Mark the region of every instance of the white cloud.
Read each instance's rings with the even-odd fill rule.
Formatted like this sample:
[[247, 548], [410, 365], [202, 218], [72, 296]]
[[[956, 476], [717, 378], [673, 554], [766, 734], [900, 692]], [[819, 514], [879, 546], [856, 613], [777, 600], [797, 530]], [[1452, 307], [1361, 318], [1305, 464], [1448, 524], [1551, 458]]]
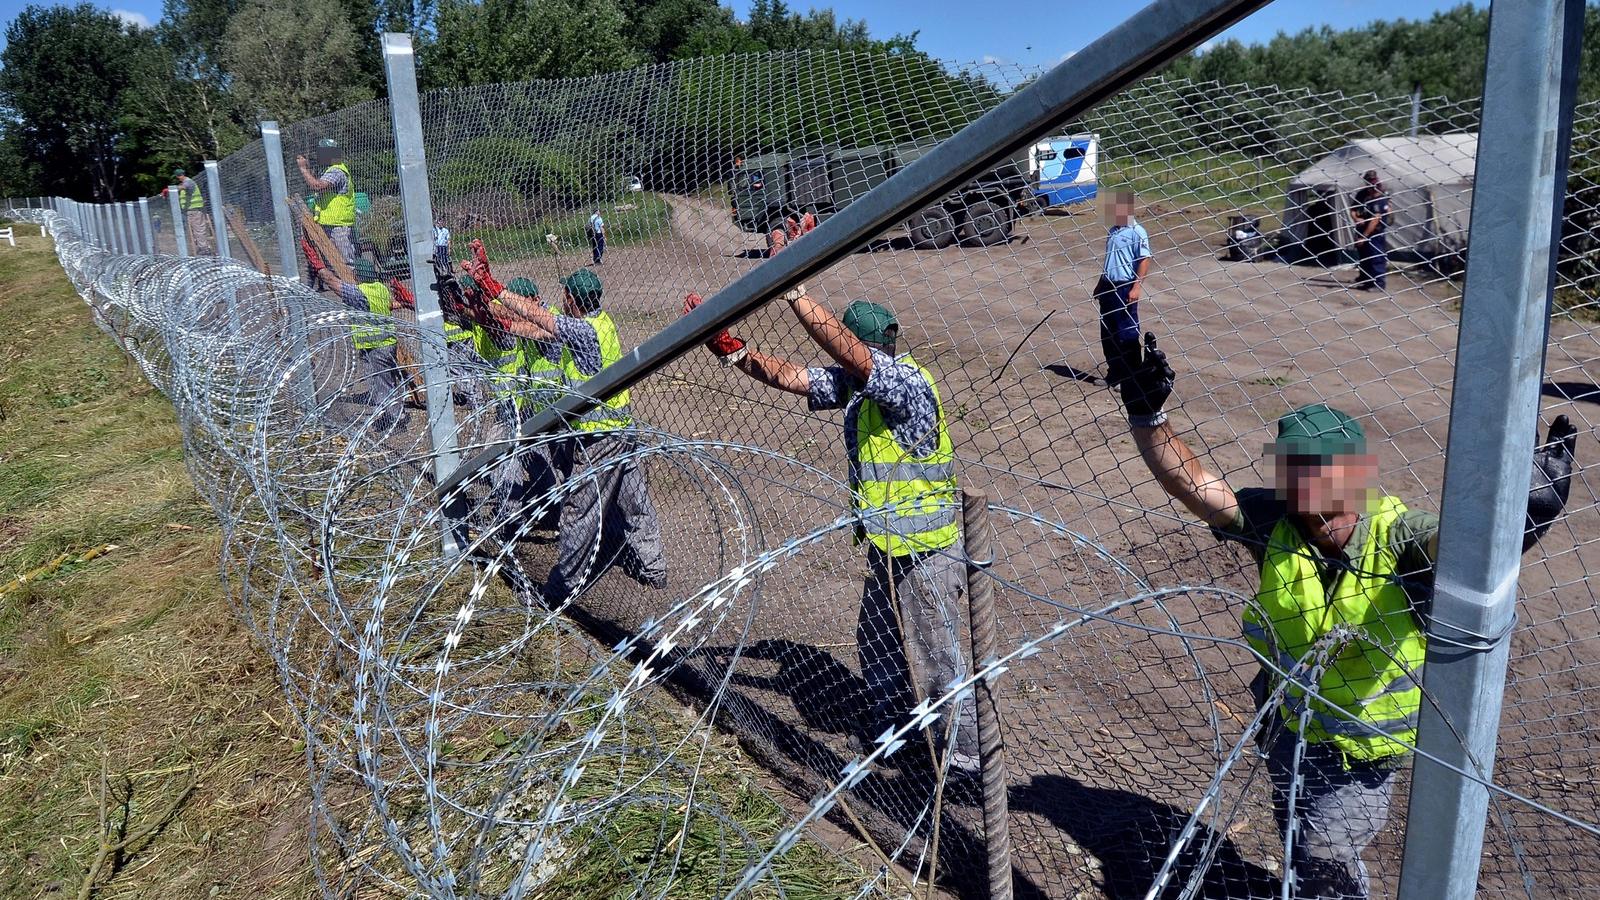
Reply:
[[1009, 61], [1003, 58], [990, 54], [984, 54], [981, 59], [981, 63], [990, 65], [1001, 64], [1007, 64]]
[[125, 24], [139, 28], [152, 28], [152, 23], [148, 17], [142, 13], [125, 9], [112, 9], [111, 14]]

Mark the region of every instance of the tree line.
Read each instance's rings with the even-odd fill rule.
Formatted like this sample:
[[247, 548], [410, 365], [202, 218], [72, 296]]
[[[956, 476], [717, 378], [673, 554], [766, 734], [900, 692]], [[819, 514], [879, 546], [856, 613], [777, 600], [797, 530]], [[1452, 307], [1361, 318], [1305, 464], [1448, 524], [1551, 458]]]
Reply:
[[193, 169], [202, 158], [219, 159], [253, 140], [258, 120], [301, 121], [384, 95], [380, 37], [384, 31], [408, 31], [418, 38], [419, 74], [424, 89], [594, 75], [659, 62], [730, 53], [825, 49], [914, 54], [916, 34], [875, 39], [863, 21], [838, 18], [831, 10], [794, 11], [782, 0], [755, 0], [745, 20], [714, 0], [299, 0], [167, 0], [162, 19], [151, 28], [137, 27], [96, 6], [27, 6], [6, 27], [7, 46], [0, 54], [0, 196], [54, 194], [83, 199], [119, 199], [156, 193], [176, 167]]

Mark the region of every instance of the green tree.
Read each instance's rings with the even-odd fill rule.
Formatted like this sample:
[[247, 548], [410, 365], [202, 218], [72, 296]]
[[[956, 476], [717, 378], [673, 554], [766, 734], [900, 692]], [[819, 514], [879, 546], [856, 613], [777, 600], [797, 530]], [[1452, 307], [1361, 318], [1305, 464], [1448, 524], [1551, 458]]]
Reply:
[[291, 7], [267, 0], [251, 0], [230, 20], [224, 40], [224, 61], [229, 72], [232, 92], [247, 114], [291, 122], [328, 113], [375, 96], [359, 58], [360, 40], [339, 0], [305, 0]]
[[423, 78], [433, 86], [453, 86], [523, 80], [579, 77], [631, 67], [642, 60], [624, 38], [625, 17], [614, 0], [442, 0], [435, 23], [435, 35], [425, 48], [421, 69]]
[[128, 158], [137, 156], [136, 136], [126, 125], [123, 102], [132, 85], [138, 58], [149, 46], [150, 38], [94, 6], [83, 4], [73, 7], [27, 7], [6, 28], [7, 45], [0, 57], [0, 103], [6, 118], [7, 139], [19, 152], [20, 172], [33, 172], [38, 179], [34, 191], [105, 199], [122, 197], [129, 184]]

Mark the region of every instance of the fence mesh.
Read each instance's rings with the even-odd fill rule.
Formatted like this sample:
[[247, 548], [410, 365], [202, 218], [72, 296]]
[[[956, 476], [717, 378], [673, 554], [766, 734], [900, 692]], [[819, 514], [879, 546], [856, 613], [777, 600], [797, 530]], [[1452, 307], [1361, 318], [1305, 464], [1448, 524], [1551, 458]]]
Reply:
[[[635, 437], [601, 449], [552, 436], [467, 483], [463, 557], [445, 556], [424, 416], [406, 407], [401, 372], [352, 349], [352, 327], [390, 323], [292, 283], [213, 261], [109, 256], [51, 217], [63, 261], [101, 320], [180, 409], [192, 470], [229, 532], [223, 575], [278, 666], [308, 735], [318, 870], [329, 897], [366, 882], [425, 896], [903, 895], [930, 882], [950, 896], [982, 896], [986, 839], [978, 784], [958, 764], [973, 679], [987, 675], [998, 692], [1017, 896], [1262, 896], [1283, 891], [1285, 844], [1258, 735], [1288, 701], [1281, 684], [1258, 709], [1250, 684], [1264, 664], [1239, 637], [1261, 575], [1248, 546], [1220, 539], [1169, 499], [1141, 460], [1105, 362], [1119, 347], [1096, 298], [1116, 191], [1129, 190], [1152, 256], [1135, 328], [1155, 334], [1176, 373], [1173, 430], [1236, 490], [1274, 485], [1273, 424], [1288, 410], [1323, 402], [1360, 420], [1377, 460], [1376, 485], [1418, 511], [1438, 509], [1476, 142], [1477, 102], [1424, 101], [1413, 137], [1410, 98], [1313, 94], [1150, 77], [810, 280], [808, 296], [838, 314], [857, 299], [884, 304], [898, 318], [897, 354], [909, 354], [937, 387], [931, 406], [914, 370], [881, 357], [867, 385], [849, 383], [780, 300], [733, 328], [758, 353], [808, 366], [800, 394], [773, 389], [697, 349], [631, 390]], [[458, 261], [480, 240], [499, 280], [559, 306], [562, 276], [590, 267], [626, 349], [678, 318], [688, 292], [711, 296], [1036, 76], [1016, 66], [942, 66], [913, 55], [791, 53], [696, 60], [586, 79], [433, 91], [421, 99], [433, 207]], [[1600, 352], [1594, 339], [1596, 194], [1586, 160], [1600, 105], [1580, 106], [1541, 420], [1567, 415], [1580, 433], [1567, 510], [1525, 557], [1481, 888], [1486, 895], [1577, 896], [1600, 876], [1591, 698], [1600, 679], [1592, 441]], [[930, 416], [947, 425], [961, 487], [988, 495], [996, 560], [971, 576], [993, 583], [1000, 656], [952, 661], [941, 648], [966, 645], [965, 560], [959, 543], [929, 555], [887, 601], [862, 596], [876, 557], [858, 542], [839, 408], [854, 391], [890, 408], [905, 443]], [[358, 192], [354, 251], [400, 276], [405, 248], [388, 108], [375, 102], [282, 129], [291, 196], [309, 193], [292, 157], [332, 138]], [[278, 276], [272, 205], [260, 142], [221, 162], [224, 201]], [[451, 374], [461, 447], [505, 446], [509, 413], [487, 364], [464, 357]], [[1385, 183], [1392, 264], [1380, 289], [1358, 290], [1363, 180], [1370, 169]], [[1398, 882], [1408, 775], [1400, 773], [1388, 821], [1364, 856], [1376, 896]], [[909, 643], [913, 688], [889, 717], [872, 708]], [[631, 531], [653, 508], [666, 575], [654, 577]], [[516, 465], [561, 476], [522, 497], [506, 495]], [[582, 527], [552, 513], [588, 504], [605, 512]], [[534, 404], [551, 388], [528, 372], [519, 386]], [[1320, 646], [1303, 667], [1327, 665], [1343, 646]], [[401, 347], [419, 339], [399, 310]]]

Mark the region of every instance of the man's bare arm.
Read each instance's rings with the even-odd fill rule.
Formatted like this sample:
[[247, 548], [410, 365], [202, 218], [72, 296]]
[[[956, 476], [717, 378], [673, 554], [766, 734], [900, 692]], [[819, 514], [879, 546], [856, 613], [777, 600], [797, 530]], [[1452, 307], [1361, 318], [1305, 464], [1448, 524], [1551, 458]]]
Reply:
[[296, 160], [299, 171], [308, 188], [315, 191], [331, 190], [332, 186], [329, 182], [315, 175], [311, 171], [306, 157], [298, 156]]
[[531, 298], [503, 289], [498, 298], [500, 302], [511, 314], [513, 320], [521, 323], [524, 327], [537, 332], [536, 334], [525, 334], [521, 331], [515, 332], [522, 336], [542, 340], [548, 340], [556, 337], [556, 321], [554, 316], [534, 298]]
[[1231, 526], [1237, 518], [1239, 506], [1235, 494], [1222, 477], [1207, 470], [1184, 441], [1176, 435], [1169, 423], [1163, 422], [1152, 427], [1130, 426], [1130, 432], [1146, 465], [1167, 493], [1186, 507], [1189, 511], [1208, 525], [1221, 528]]
[[802, 285], [790, 300], [791, 307], [810, 337], [855, 379], [864, 384], [870, 376], [873, 366], [870, 348], [852, 333], [824, 306], [814, 301], [806, 294]]
[[772, 387], [799, 395], [810, 395], [810, 381], [808, 369], [781, 358], [750, 350], [735, 366], [757, 381]]
[[1140, 299], [1142, 292], [1142, 284], [1150, 268], [1152, 257], [1147, 256], [1140, 259], [1136, 265], [1135, 272], [1135, 281], [1129, 292], [1129, 301], [1136, 301]]

